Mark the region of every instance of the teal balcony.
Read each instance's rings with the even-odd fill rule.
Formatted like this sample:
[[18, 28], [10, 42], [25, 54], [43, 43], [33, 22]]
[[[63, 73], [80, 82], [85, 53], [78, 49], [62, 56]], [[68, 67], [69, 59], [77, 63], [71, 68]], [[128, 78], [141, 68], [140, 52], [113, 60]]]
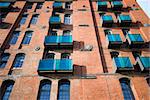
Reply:
[[136, 63], [138, 63], [140, 68], [142, 71], [145, 70], [149, 70], [150, 68], [150, 57], [139, 57], [136, 59]]
[[46, 36], [45, 39], [45, 45], [72, 45], [73, 43], [72, 35], [67, 35], [69, 36]]
[[59, 9], [63, 7], [63, 6], [62, 2], [55, 1], [53, 4], [53, 9]]
[[128, 15], [119, 15], [118, 18], [119, 23], [131, 23], [132, 21], [131, 17]]
[[97, 3], [98, 11], [102, 10], [106, 10], [107, 6], [107, 2], [105, 1], [98, 1]]
[[144, 41], [141, 35], [139, 34], [127, 34], [127, 39], [130, 45], [135, 44], [144, 44]]
[[41, 60], [40, 60], [38, 68], [38, 72], [73, 72], [73, 66], [72, 59], [43, 59]]
[[122, 1], [112, 1], [111, 4], [113, 8], [122, 8], [123, 6]]
[[51, 16], [49, 20], [49, 23], [54, 25], [61, 24], [61, 20], [60, 16]]
[[110, 15], [103, 15], [102, 18], [102, 26], [111, 26], [113, 23], [114, 22], [112, 16]]
[[122, 44], [123, 43], [121, 38], [120, 35], [121, 34], [107, 34], [106, 36], [108, 40], [110, 45], [113, 44]]
[[0, 8], [7, 8], [12, 4], [10, 2], [0, 2]]
[[130, 61], [129, 57], [114, 57], [113, 60], [116, 67], [116, 70], [121, 70], [119, 71], [123, 70], [121, 71], [128, 70], [133, 70], [133, 66]]

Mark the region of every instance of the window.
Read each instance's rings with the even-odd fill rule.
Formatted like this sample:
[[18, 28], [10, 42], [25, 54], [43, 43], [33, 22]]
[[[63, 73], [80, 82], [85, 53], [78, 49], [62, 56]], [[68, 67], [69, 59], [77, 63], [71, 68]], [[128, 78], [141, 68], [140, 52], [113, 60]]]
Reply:
[[50, 32], [49, 30], [49, 35], [56, 36], [57, 36], [57, 31], [55, 31], [51, 30]]
[[9, 53], [3, 53], [0, 58], [0, 68], [4, 68], [6, 65], [10, 55]]
[[23, 14], [21, 19], [19, 25], [21, 25], [25, 24], [28, 14]]
[[27, 31], [25, 34], [24, 38], [23, 39], [22, 44], [29, 44], [32, 36], [33, 31]]
[[70, 57], [70, 53], [62, 53], [61, 55], [61, 59], [69, 59]]
[[66, 36], [71, 35], [71, 31], [70, 30], [66, 30], [64, 31], [63, 32], [63, 36]]
[[66, 80], [60, 80], [58, 84], [59, 85], [58, 88], [58, 96], [57, 100], [70, 100], [70, 81]]
[[68, 9], [72, 8], [71, 7], [71, 2], [66, 2], [65, 4], [65, 8]]
[[130, 86], [130, 80], [126, 78], [123, 78], [119, 80], [121, 85], [122, 90], [123, 92], [124, 100], [135, 100], [135, 99]]
[[44, 80], [40, 82], [39, 92], [38, 99], [39, 100], [50, 100], [50, 96], [51, 86], [51, 81], [48, 80]]
[[122, 30], [124, 35], [125, 37], [128, 33], [129, 35], [129, 29], [124, 29]]
[[46, 59], [54, 59], [55, 54], [53, 53], [47, 53], [46, 55]]
[[69, 14], [65, 14], [64, 19], [64, 23], [67, 24], [71, 24], [71, 15]]
[[[3, 94], [0, 96], [0, 98], [2, 100], [9, 100], [10, 95], [13, 88], [14, 82], [15, 81], [9, 80], [5, 81], [4, 81], [1, 87], [0, 92], [1, 93]], [[1, 96], [2, 96], [2, 97], [1, 98]]]
[[33, 15], [33, 16], [30, 23], [32, 24], [36, 24], [37, 22], [37, 21], [39, 14], [37, 14]]
[[41, 9], [43, 5], [43, 2], [38, 2], [36, 8], [37, 9]]
[[12, 36], [10, 40], [9, 44], [16, 44], [17, 41], [20, 33], [20, 31], [14, 31], [12, 34]]
[[25, 55], [26, 54], [20, 53], [16, 55], [13, 65], [14, 68], [18, 68], [22, 67], [24, 61]]
[[112, 31], [110, 29], [106, 29], [104, 30], [105, 34], [105, 35], [110, 34], [112, 34]]
[[28, 1], [26, 8], [27, 9], [32, 9], [32, 7], [33, 3], [29, 2]]

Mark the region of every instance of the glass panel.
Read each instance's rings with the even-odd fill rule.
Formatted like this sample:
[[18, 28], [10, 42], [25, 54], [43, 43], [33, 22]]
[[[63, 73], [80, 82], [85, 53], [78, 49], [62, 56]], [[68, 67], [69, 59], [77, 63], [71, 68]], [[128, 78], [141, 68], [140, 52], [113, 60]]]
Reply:
[[150, 57], [140, 57], [140, 59], [142, 63], [145, 68], [150, 68]]
[[57, 36], [46, 36], [45, 38], [45, 42], [46, 44], [53, 43], [59, 43], [59, 37]]
[[113, 1], [112, 0], [113, 6], [123, 6], [123, 5], [121, 1]]
[[108, 34], [107, 36], [109, 41], [112, 42], [122, 42], [121, 38], [119, 34]]
[[53, 24], [57, 24], [61, 23], [61, 20], [59, 16], [54, 16], [50, 17], [50, 23]]
[[15, 31], [11, 34], [13, 34], [11, 39], [9, 43], [10, 44], [16, 44], [17, 41], [20, 33], [19, 31]]
[[22, 67], [24, 61], [25, 55], [23, 54], [17, 54], [14, 62], [13, 65], [14, 68], [18, 68]]
[[55, 61], [54, 63], [54, 59], [43, 59], [42, 61], [41, 59], [39, 65], [38, 70], [41, 71], [54, 71], [55, 70], [54, 65]]
[[9, 100], [9, 97], [13, 87], [14, 83], [10, 82], [11, 83], [6, 83], [6, 88], [4, 94], [2, 98], [2, 100]]
[[6, 65], [9, 58], [10, 54], [5, 53], [3, 54], [2, 55], [0, 59], [0, 68], [4, 68]]
[[7, 2], [0, 2], [0, 8], [5, 8], [9, 6], [10, 6], [11, 3]]
[[25, 34], [24, 38], [22, 42], [22, 44], [29, 44], [31, 39], [32, 35], [33, 32], [31, 31], [27, 31]]
[[68, 81], [69, 82], [65, 81], [67, 82], [60, 82], [59, 86], [58, 95], [58, 100], [70, 100], [70, 82]]
[[70, 59], [62, 59], [60, 60], [56, 60], [56, 70], [59, 71], [72, 71], [73, 70], [72, 65], [72, 60]]
[[39, 93], [40, 91], [39, 98], [38, 100], [50, 100], [50, 96], [51, 86], [51, 82], [47, 81], [45, 81], [41, 83], [40, 88], [40, 90]]
[[125, 21], [131, 21], [131, 17], [128, 15], [119, 15], [120, 20]]
[[21, 19], [19, 25], [25, 24], [26, 20], [28, 15], [27, 14], [23, 14]]
[[129, 38], [132, 42], [144, 42], [144, 41], [140, 34], [128, 34]]
[[71, 15], [70, 14], [66, 14], [64, 18], [64, 23], [67, 24], [71, 24], [71, 18], [70, 20], [71, 16], [70, 18]]
[[122, 80], [121, 83], [121, 87], [123, 92], [124, 98], [124, 100], [135, 100], [135, 98], [134, 97], [131, 89], [129, 83], [125, 82], [127, 81]]
[[44, 4], [40, 2], [38, 3], [37, 4], [36, 9], [41, 9], [43, 5]]
[[35, 16], [34, 14], [31, 20], [31, 24], [36, 24], [37, 20], [39, 15], [37, 13]]
[[113, 21], [113, 19], [111, 15], [103, 15], [102, 18], [104, 21]]
[[114, 58], [116, 66], [116, 67], [121, 68], [133, 68], [133, 67], [130, 61], [129, 57], [116, 57]]
[[105, 1], [101, 1], [97, 2], [98, 4], [98, 6], [106, 6], [107, 4], [107, 2]]
[[61, 8], [62, 6], [62, 2], [54, 2], [53, 5], [54, 8]]
[[68, 36], [60, 36], [60, 43], [72, 43], [73, 42], [72, 37], [72, 35]]

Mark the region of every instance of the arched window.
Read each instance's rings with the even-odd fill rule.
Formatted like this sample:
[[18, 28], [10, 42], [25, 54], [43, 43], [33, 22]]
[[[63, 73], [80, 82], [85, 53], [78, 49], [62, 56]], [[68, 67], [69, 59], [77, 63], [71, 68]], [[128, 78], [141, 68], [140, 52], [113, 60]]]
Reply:
[[32, 37], [32, 35], [33, 31], [27, 31], [26, 30], [25, 35], [23, 39], [22, 44], [29, 44]]
[[64, 19], [64, 23], [67, 24], [71, 24], [71, 15], [69, 14], [65, 14]]
[[50, 96], [51, 86], [51, 81], [47, 80], [42, 80], [40, 83], [39, 92], [38, 96], [38, 100], [50, 100]]
[[122, 78], [118, 81], [120, 81], [121, 87], [123, 92], [124, 100], [135, 100], [133, 93], [130, 86], [130, 80], [126, 78]]
[[13, 88], [14, 82], [15, 81], [9, 80], [3, 82], [0, 90], [0, 96], [1, 94], [0, 99], [1, 100], [9, 100], [10, 95]]
[[30, 24], [36, 24], [39, 16], [39, 14], [35, 14], [34, 16], [33, 14]]
[[61, 59], [69, 59], [70, 57], [70, 53], [62, 53], [61, 55]]
[[26, 54], [20, 53], [16, 55], [13, 65], [14, 68], [18, 68], [22, 67], [24, 61], [25, 55]]
[[9, 43], [9, 44], [13, 45], [11, 44], [16, 44], [17, 41], [20, 34], [20, 31], [14, 31], [12, 34], [12, 36]]
[[58, 95], [57, 100], [70, 100], [70, 81], [68, 80], [60, 80], [58, 84]]
[[4, 68], [6, 65], [10, 55], [9, 53], [3, 53], [0, 58], [0, 68]]
[[45, 58], [48, 59], [54, 59], [55, 55], [54, 53], [47, 53]]
[[64, 30], [63, 32], [63, 36], [66, 36], [71, 35], [71, 31], [69, 30]]

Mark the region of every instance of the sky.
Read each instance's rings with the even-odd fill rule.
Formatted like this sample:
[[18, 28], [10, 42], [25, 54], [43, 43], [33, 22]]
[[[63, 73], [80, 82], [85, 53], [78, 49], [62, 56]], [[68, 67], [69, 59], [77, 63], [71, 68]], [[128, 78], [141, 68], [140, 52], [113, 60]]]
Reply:
[[144, 11], [148, 16], [150, 19], [150, 0], [137, 0], [138, 3]]

